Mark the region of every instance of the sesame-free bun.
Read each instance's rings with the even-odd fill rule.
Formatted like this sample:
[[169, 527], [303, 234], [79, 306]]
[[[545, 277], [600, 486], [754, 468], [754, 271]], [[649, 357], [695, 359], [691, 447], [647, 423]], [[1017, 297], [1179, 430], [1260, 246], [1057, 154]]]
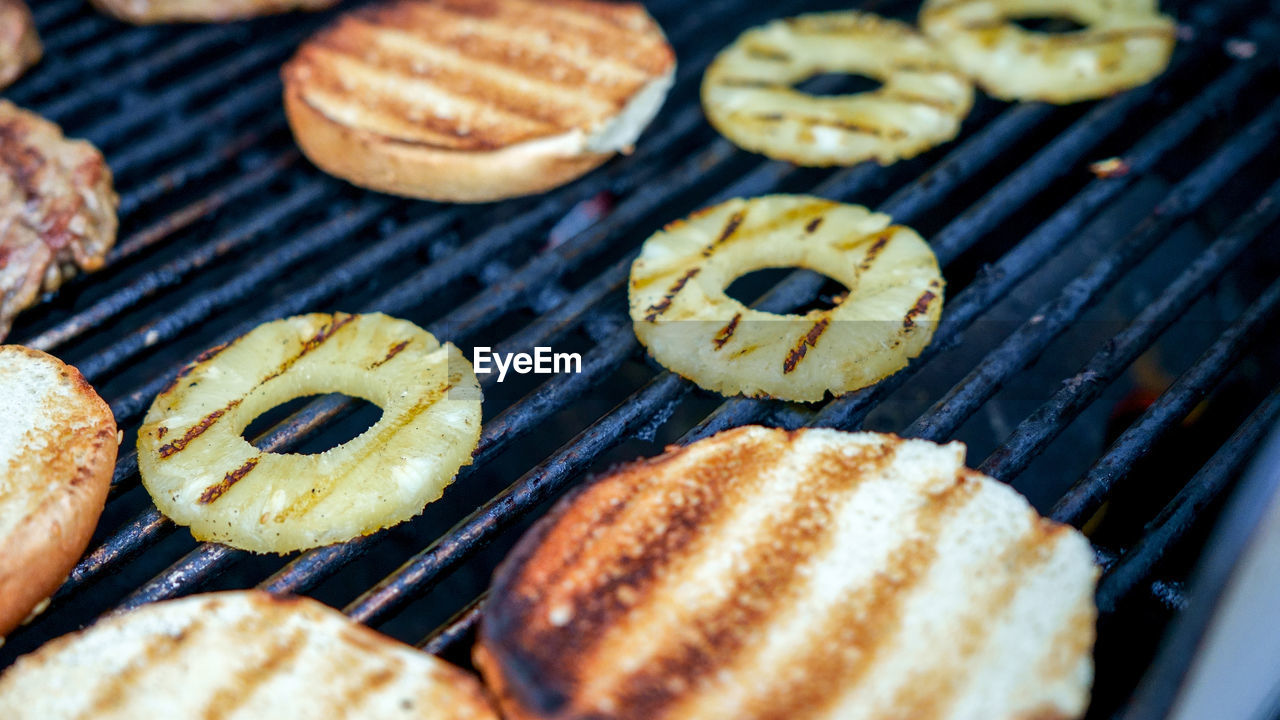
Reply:
[[0, 679], [0, 716], [8, 720], [134, 720], [144, 718], [185, 718], [325, 720], [356, 718], [363, 720], [498, 720], [475, 677], [445, 662], [382, 635], [311, 599], [298, 597], [275, 597], [259, 590], [203, 594], [147, 606], [102, 620], [84, 631], [64, 636], [19, 659]]
[[1011, 720], [1078, 718], [1089, 704], [1097, 570], [1089, 543], [1075, 530], [1043, 519], [1010, 487], [964, 467], [964, 448], [879, 434], [745, 427], [616, 470], [564, 501], [523, 537], [496, 573], [482, 616], [474, 659], [508, 720], [747, 720], [768, 718], [882, 720], [913, 718]]
[[104, 506], [117, 454], [117, 428], [110, 409], [76, 369], [45, 353], [16, 345], [0, 345], [0, 402], [5, 417], [0, 422], [0, 637], [9, 633], [61, 584], [85, 549]]
[[393, 0], [347, 13], [302, 45], [283, 70], [285, 109], [296, 140], [309, 159], [325, 171], [360, 186], [397, 195], [442, 201], [481, 202], [546, 191], [579, 177], [620, 152], [627, 152], [659, 109], [673, 80], [675, 57], [662, 31], [640, 4], [569, 0]]

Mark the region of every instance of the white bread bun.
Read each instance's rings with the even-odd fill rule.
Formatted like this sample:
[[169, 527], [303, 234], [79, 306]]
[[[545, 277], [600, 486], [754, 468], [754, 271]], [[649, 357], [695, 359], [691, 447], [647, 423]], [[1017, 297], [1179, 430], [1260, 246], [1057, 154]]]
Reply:
[[560, 505], [524, 537], [497, 572], [482, 618], [475, 659], [507, 719], [749, 720], [755, 718], [1011, 720], [1077, 718], [1089, 704], [1097, 569], [1087, 540], [1073, 529], [1044, 520], [1010, 487], [964, 467], [964, 448], [877, 434], [814, 430], [794, 432], [747, 426], [624, 468], [593, 483]]
[[363, 187], [404, 196], [442, 201], [481, 202], [546, 191], [585, 174], [619, 152], [627, 152], [660, 108], [674, 77], [675, 55], [658, 26], [639, 3], [611, 3], [592, 0], [395, 0], [350, 12], [306, 42], [283, 69], [285, 110], [296, 139], [307, 157], [325, 171]]
[[139, 24], [190, 22], [225, 22], [247, 18], [296, 10], [321, 10], [335, 5], [339, 0], [90, 0], [98, 9], [123, 21]]
[[384, 636], [315, 601], [304, 598], [277, 598], [257, 590], [206, 594], [153, 605], [102, 620], [85, 631], [65, 636], [18, 660], [0, 679], [0, 716], [8, 720], [64, 720], [92, 717], [98, 720], [157, 718], [216, 718], [230, 720], [359, 718], [363, 720], [497, 720], [476, 679], [458, 668]]
[[86, 548], [104, 506], [117, 453], [117, 428], [110, 409], [76, 369], [45, 353], [16, 345], [0, 345], [0, 401], [4, 416], [0, 423], [0, 637], [8, 633], [58, 588]]

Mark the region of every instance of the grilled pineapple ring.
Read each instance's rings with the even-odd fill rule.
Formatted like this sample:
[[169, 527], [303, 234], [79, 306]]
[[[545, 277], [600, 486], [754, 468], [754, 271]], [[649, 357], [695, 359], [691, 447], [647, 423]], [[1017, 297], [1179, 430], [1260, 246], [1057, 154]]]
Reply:
[[[630, 271], [630, 312], [637, 335], [660, 364], [706, 389], [729, 395], [767, 396], [796, 401], [819, 401], [829, 391], [837, 395], [871, 385], [901, 369], [927, 346], [941, 312], [943, 284], [935, 255], [917, 233], [865, 208], [807, 196], [775, 195], [746, 200], [734, 199], [671, 224], [648, 239]], [[724, 289], [736, 278], [756, 269], [801, 267], [827, 274], [850, 288], [847, 297], [832, 309], [781, 315], [754, 310], [727, 296]]]
[[[196, 538], [257, 552], [286, 552], [344, 541], [403, 521], [421, 512], [425, 504], [438, 498], [460, 467], [469, 463], [480, 434], [481, 393], [471, 365], [453, 344], [443, 344], [414, 324], [383, 315], [309, 314], [263, 324], [225, 347], [215, 348], [184, 369], [175, 382], [155, 399], [138, 434], [138, 459], [142, 480], [160, 510], [180, 525], [188, 525]], [[382, 408], [382, 418], [360, 436], [325, 452], [309, 455], [261, 452], [240, 435], [260, 413], [295, 398], [333, 391], [362, 398]]]
[[[707, 118], [716, 129], [740, 147], [778, 159], [808, 166], [851, 165], [872, 158], [884, 164], [911, 157], [955, 137], [973, 102], [973, 86], [929, 40], [904, 23], [858, 12], [829, 12], [776, 20], [744, 33], [716, 57], [703, 78], [702, 99]], [[860, 73], [883, 82], [875, 91], [822, 98], [793, 89], [794, 84], [824, 72]]]
[[[1040, 100], [1062, 104], [1101, 97], [1148, 82], [1166, 69], [1175, 43], [1176, 29], [1174, 21], [1158, 12], [1157, 0], [926, 0], [919, 15], [922, 29], [946, 47], [958, 64], [991, 95], [1006, 100]], [[1013, 18], [1045, 16], [1064, 16], [1087, 27], [1075, 33], [1051, 34], [1028, 31], [1012, 23]]]

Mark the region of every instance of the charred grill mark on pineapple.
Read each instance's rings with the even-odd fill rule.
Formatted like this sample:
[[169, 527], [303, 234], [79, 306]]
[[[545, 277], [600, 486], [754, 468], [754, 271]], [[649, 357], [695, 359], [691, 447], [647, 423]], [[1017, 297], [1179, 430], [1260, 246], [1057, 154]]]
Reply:
[[775, 47], [767, 46], [760, 44], [754, 44], [746, 47], [746, 54], [753, 59], [771, 62], [788, 63], [792, 61], [792, 56], [783, 50]]
[[955, 109], [955, 105], [952, 101], [899, 90], [897, 91], [883, 91], [879, 93], [879, 97], [912, 105], [925, 105], [944, 112], [949, 112]]
[[933, 290], [927, 290], [919, 297], [914, 305], [906, 314], [903, 321], [903, 330], [909, 330], [915, 327], [915, 319], [927, 312], [930, 306], [937, 296]]
[[405, 349], [409, 345], [410, 341], [408, 340], [404, 340], [391, 347], [385, 357], [369, 366], [370, 370], [375, 369], [383, 365], [388, 362]]
[[866, 254], [863, 259], [859, 264], [859, 271], [864, 272], [869, 270], [876, 259], [889, 242], [893, 232], [897, 228], [891, 228], [878, 236], [868, 249]]
[[160, 393], [162, 395], [167, 394], [173, 390], [181, 380], [188, 375], [200, 365], [210, 360], [234, 343], [234, 341], [230, 341], [213, 346], [200, 353], [192, 362], [182, 368]]
[[[337, 314], [332, 321], [304, 343], [301, 350], [283, 363], [277, 370], [265, 377], [246, 393], [247, 395], [268, 382], [284, 374], [295, 364], [305, 356], [319, 347], [357, 317], [353, 315]], [[161, 459], [167, 458], [183, 450], [193, 441], [211, 427], [228, 412], [241, 404], [241, 399], [237, 398], [228, 403], [224, 408], [211, 412], [203, 418], [180, 438], [159, 448], [158, 453]], [[204, 361], [199, 360], [186, 368], [178, 377], [183, 377], [226, 347], [224, 346], [212, 348], [201, 356], [209, 354]]]
[[278, 523], [303, 516], [331, 494], [344, 483], [351, 469], [360, 465], [371, 453], [381, 451], [388, 443], [387, 439], [393, 437], [405, 427], [445, 397], [454, 386], [455, 378], [451, 376], [448, 383], [423, 396], [421, 400], [398, 417], [379, 426], [379, 436], [364, 444], [360, 453], [354, 455], [345, 462], [341, 468], [331, 476], [317, 479], [315, 487], [309, 492], [302, 494], [287, 507], [275, 515], [272, 520]]
[[782, 84], [763, 79], [743, 78], [724, 78], [717, 81], [719, 85], [726, 87], [750, 89], [767, 89], [780, 90], [785, 88], [786, 86]]
[[720, 350], [731, 338], [736, 330], [742, 317], [742, 313], [736, 313], [729, 323], [720, 330], [712, 340], [716, 350]]
[[159, 458], [167, 458], [183, 450], [194, 440], [206, 431], [228, 412], [238, 406], [242, 400], [237, 399], [232, 401], [224, 408], [210, 413], [200, 420], [197, 424], [186, 431], [182, 437], [160, 447], [158, 452]]
[[846, 119], [832, 118], [825, 118], [795, 113], [776, 113], [758, 113], [747, 115], [745, 119], [766, 123], [775, 123], [789, 120], [807, 126], [829, 127], [850, 132], [895, 140], [901, 140], [908, 136], [907, 132], [899, 128], [878, 126]]
[[825, 219], [825, 216], [819, 216], [809, 221], [805, 226], [805, 231], [808, 235], [814, 233], [821, 225]]
[[222, 480], [206, 489], [197, 500], [199, 504], [206, 505], [216, 501], [257, 466], [262, 457], [254, 457], [247, 461], [240, 467], [226, 474]]
[[658, 317], [667, 311], [671, 306], [676, 295], [684, 288], [687, 283], [701, 271], [701, 267], [696, 267], [689, 270], [680, 278], [675, 282], [659, 302], [654, 304], [649, 307], [645, 320], [652, 323], [657, 321]]
[[809, 348], [816, 347], [819, 339], [830, 324], [830, 317], [823, 317], [815, 323], [788, 354], [784, 361], [783, 368], [785, 375], [793, 372], [806, 355]]
[[733, 214], [711, 245], [704, 249], [702, 253], [704, 257], [708, 257], [714, 252], [716, 247], [728, 241], [740, 227], [746, 216], [746, 208]]
[[319, 330], [313, 337], [304, 342], [301, 350], [283, 363], [276, 371], [266, 377], [256, 385], [255, 389], [269, 381], [284, 374], [303, 358], [310, 353], [318, 348], [345, 326], [355, 320], [357, 316], [339, 313], [333, 316], [333, 321]]

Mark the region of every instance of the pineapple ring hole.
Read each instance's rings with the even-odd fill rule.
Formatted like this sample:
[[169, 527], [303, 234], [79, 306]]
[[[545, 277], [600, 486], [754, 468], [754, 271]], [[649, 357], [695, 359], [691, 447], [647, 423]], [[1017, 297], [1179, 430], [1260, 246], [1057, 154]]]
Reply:
[[1042, 15], [1019, 17], [1010, 17], [1008, 20], [1025, 31], [1043, 34], [1068, 34], [1085, 30], [1088, 26], [1080, 22], [1075, 18], [1064, 15]]
[[384, 411], [378, 405], [364, 398], [338, 393], [317, 393], [302, 395], [280, 403], [259, 413], [240, 434], [250, 444], [260, 450], [267, 451], [262, 445], [270, 439], [264, 436], [278, 423], [283, 421], [315, 400], [326, 398], [341, 398], [354, 403], [356, 407], [338, 422], [327, 425], [325, 431], [290, 450], [288, 454], [303, 455], [317, 454], [328, 451], [345, 444], [362, 434], [381, 420]]
[[736, 278], [724, 289], [724, 293], [730, 298], [748, 307], [758, 300], [771, 288], [797, 271], [809, 273], [825, 282], [816, 299], [792, 310], [793, 314], [804, 314], [815, 311], [829, 311], [840, 305], [849, 293], [849, 288], [843, 283], [814, 269], [790, 266], [762, 268], [746, 272]]
[[792, 84], [792, 89], [798, 92], [817, 97], [843, 96], [874, 92], [882, 88], [884, 84], [882, 80], [869, 75], [850, 71], [852, 72], [818, 72]]

